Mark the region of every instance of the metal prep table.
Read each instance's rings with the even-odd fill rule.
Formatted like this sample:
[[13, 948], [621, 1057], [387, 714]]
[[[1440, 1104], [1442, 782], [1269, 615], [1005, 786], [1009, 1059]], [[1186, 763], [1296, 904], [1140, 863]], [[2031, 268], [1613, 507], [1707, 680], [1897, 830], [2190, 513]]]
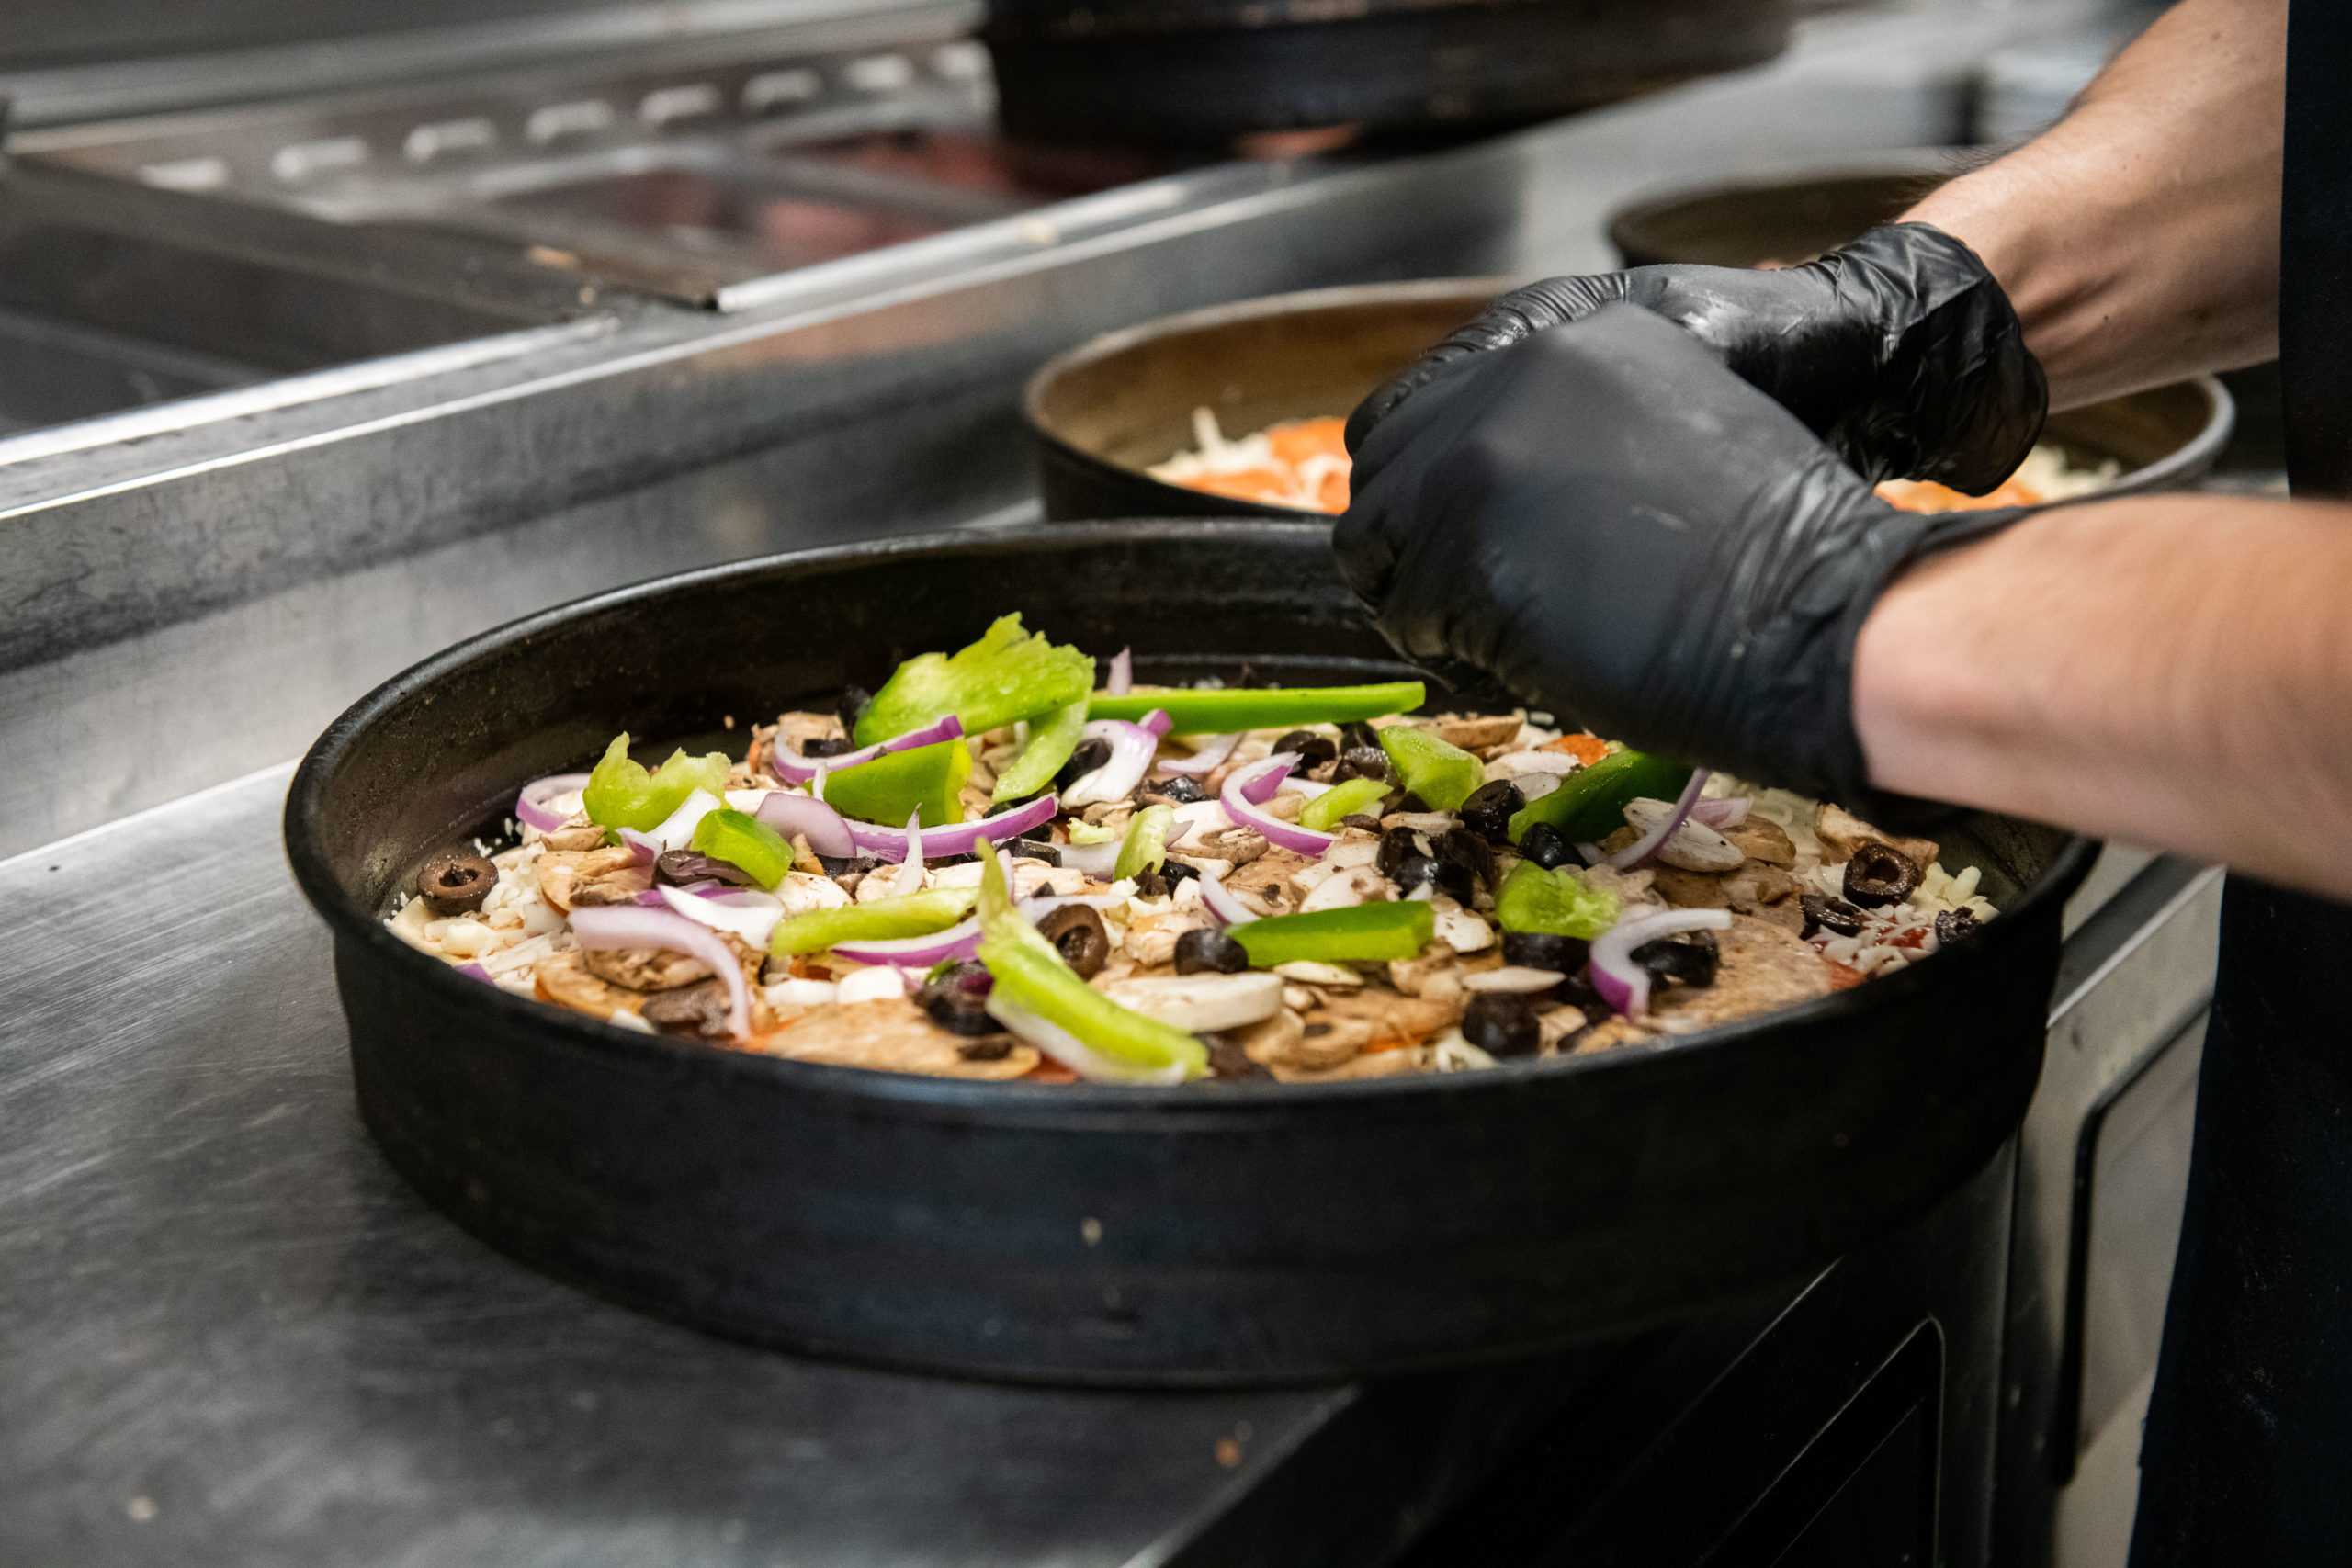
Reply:
[[[1950, 1560], [2025, 1561], [2081, 1457], [2124, 1427], [2163, 1282], [2143, 1245], [2165, 1230], [2165, 1171], [2209, 978], [2214, 881], [2187, 867], [2116, 855], [2080, 903], [2043, 1098], [2019, 1147], [1915, 1232], [1804, 1289], [1611, 1354], [1375, 1388], [1151, 1397], [994, 1389], [800, 1362], [707, 1340], [602, 1304], [504, 1263], [424, 1209], [380, 1165], [353, 1117], [322, 936], [293, 895], [276, 842], [285, 760], [365, 685], [460, 634], [577, 592], [794, 541], [1019, 513], [1026, 483], [1010, 395], [1025, 366], [1090, 331], [1221, 297], [1391, 275], [1601, 265], [1599, 215], [1634, 189], [1811, 152], [1952, 140], [1963, 123], [1966, 60], [2020, 28], [2018, 18], [1937, 12], [1825, 21], [1772, 70], [1449, 152], [1170, 176], [1158, 216], [1128, 214], [1088, 240], [859, 292], [849, 281], [723, 312], [630, 297], [559, 319], [517, 278], [484, 283], [472, 335], [412, 352], [0, 442], [0, 526], [9, 545], [0, 728], [17, 759], [0, 795], [0, 907], [22, 967], [0, 1040], [0, 1561], [230, 1562], [1379, 1562], [1419, 1540], [1420, 1562], [1540, 1558], [1573, 1532], [1594, 1562], [1628, 1527], [1600, 1459], [1633, 1438], [1699, 1473], [1760, 1459], [1703, 1434], [1789, 1398], [1758, 1349], [1846, 1329], [1910, 1252], [1972, 1242], [2012, 1262], [1937, 1311], [1962, 1326], [2007, 1301], [2007, 1382], [1961, 1395], [2001, 1407], [1999, 1446], [1941, 1460], [1984, 1484], [1941, 1504]], [[1907, 1407], [1865, 1413], [1906, 1443], [1920, 1441]], [[1928, 1342], [1903, 1335], [1886, 1366], [1908, 1368]], [[1688, 1532], [1740, 1528], [1692, 1509]], [[1851, 112], [1814, 112], [1833, 85]]]

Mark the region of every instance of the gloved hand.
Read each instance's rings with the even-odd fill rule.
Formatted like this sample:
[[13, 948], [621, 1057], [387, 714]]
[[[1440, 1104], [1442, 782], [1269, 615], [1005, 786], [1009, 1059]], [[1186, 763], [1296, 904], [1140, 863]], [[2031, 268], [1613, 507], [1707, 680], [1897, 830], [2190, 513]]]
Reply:
[[1639, 746], [1843, 802], [1874, 819], [1920, 820], [1917, 804], [1872, 792], [1851, 715], [1852, 662], [1859, 629], [1882, 591], [1910, 562], [2013, 523], [2027, 508], [1925, 516], [1896, 512], [1778, 403], [1736, 377], [1693, 336], [1639, 309], [1617, 303], [1510, 347], [1457, 360], [1377, 425], [1357, 455], [1352, 504], [1336, 527], [1335, 546], [1343, 572], [1401, 652], [1460, 683], [1465, 665], [1496, 677], [1518, 697]]
[[1632, 303], [1676, 323], [1714, 349], [1735, 372], [1781, 404], [1867, 478], [1927, 478], [1974, 494], [1989, 491], [2013, 472], [2039, 437], [2047, 411], [2047, 382], [2005, 293], [1970, 248], [1928, 224], [1883, 225], [1815, 262], [1779, 272], [1675, 265], [1540, 282], [1506, 294], [1362, 403], [1346, 426], [1349, 449], [1358, 453], [1378, 423], [1449, 366], [1470, 355], [1501, 349], [1616, 300]]

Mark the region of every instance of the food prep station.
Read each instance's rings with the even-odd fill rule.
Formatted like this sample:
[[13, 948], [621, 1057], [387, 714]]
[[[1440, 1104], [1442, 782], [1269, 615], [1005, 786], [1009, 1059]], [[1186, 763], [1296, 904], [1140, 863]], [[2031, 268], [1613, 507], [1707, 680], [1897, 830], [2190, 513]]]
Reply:
[[1029, 517], [1035, 478], [1016, 405], [1027, 372], [1083, 337], [1170, 311], [1320, 284], [1607, 266], [1605, 217], [1634, 194], [1792, 159], [1965, 140], [1985, 62], [2107, 26], [2104, 6], [1866, 6], [1811, 19], [1774, 65], [1532, 130], [1419, 149], [1277, 160], [1013, 147], [994, 135], [976, 6], [774, 3], [692, 25], [629, 8], [481, 25], [438, 17], [341, 51], [249, 39], [185, 69], [44, 65], [0, 74], [17, 114], [0, 181], [0, 515], [9, 614], [0, 620], [0, 882], [21, 952], [0, 1061], [0, 1556], [14, 1562], [1364, 1562], [1747, 1561], [2025, 1562], [2127, 1500], [2179, 1197], [2220, 884], [2211, 871], [2111, 850], [2075, 903], [2041, 1095], [2016, 1145], [1904, 1235], [1736, 1309], [1536, 1362], [1334, 1388], [1173, 1394], [1001, 1387], [798, 1359], [661, 1325], [537, 1276], [470, 1240], [400, 1185], [356, 1122], [323, 931], [293, 893], [277, 837], [290, 760], [355, 695], [458, 637], [590, 591], [780, 547]]

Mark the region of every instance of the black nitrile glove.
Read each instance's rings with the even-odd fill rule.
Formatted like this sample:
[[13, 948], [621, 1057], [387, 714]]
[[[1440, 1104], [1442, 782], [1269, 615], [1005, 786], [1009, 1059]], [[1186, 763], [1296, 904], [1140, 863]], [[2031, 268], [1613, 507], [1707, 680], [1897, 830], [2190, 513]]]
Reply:
[[1871, 790], [1850, 707], [1854, 648], [1862, 622], [1885, 586], [1912, 561], [2013, 523], [2024, 509], [1921, 516], [1895, 511], [1780, 405], [1737, 378], [1690, 335], [1634, 307], [1612, 305], [1509, 348], [1458, 360], [1380, 423], [1357, 455], [1352, 502], [1334, 534], [1340, 566], [1387, 636], [1408, 658], [1457, 676], [1464, 664], [1494, 676], [1519, 697], [1640, 747], [1843, 802], [1874, 818], [1919, 821], [1917, 805]]
[[1347, 444], [1358, 453], [1377, 423], [1452, 363], [1512, 344], [1615, 301], [1630, 302], [1678, 324], [1716, 350], [1732, 369], [1782, 405], [1869, 479], [1925, 478], [1973, 493], [1987, 492], [2014, 472], [2039, 437], [2047, 411], [2047, 383], [2004, 291], [1970, 248], [1928, 224], [1883, 225], [1811, 264], [1777, 271], [1671, 265], [1540, 282], [1508, 293], [1367, 399], [1348, 421]]

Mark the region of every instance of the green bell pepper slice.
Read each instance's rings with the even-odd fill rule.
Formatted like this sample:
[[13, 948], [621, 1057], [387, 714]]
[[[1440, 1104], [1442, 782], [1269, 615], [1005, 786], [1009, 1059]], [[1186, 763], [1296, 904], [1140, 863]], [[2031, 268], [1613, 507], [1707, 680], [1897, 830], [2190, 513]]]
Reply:
[[1433, 939], [1434, 911], [1427, 900], [1404, 900], [1271, 918], [1232, 925], [1227, 933], [1242, 946], [1253, 966], [1264, 969], [1296, 961], [1333, 963], [1381, 962], [1414, 957]]
[[1387, 783], [1358, 776], [1342, 782], [1307, 802], [1298, 818], [1301, 827], [1322, 831], [1334, 831], [1344, 818], [1375, 809], [1391, 792]]
[[973, 888], [936, 888], [912, 894], [877, 899], [871, 902], [808, 912], [781, 919], [771, 935], [769, 946], [772, 955], [789, 956], [822, 951], [845, 942], [887, 940], [924, 935], [954, 926], [971, 912], [978, 895]]
[[823, 800], [842, 815], [870, 822], [901, 828], [919, 810], [922, 827], [942, 827], [963, 820], [961, 792], [971, 769], [970, 749], [959, 739], [893, 752], [824, 775]]
[[1045, 790], [1078, 749], [1087, 719], [1087, 704], [1080, 702], [1058, 708], [1033, 721], [1025, 747], [999, 778], [992, 794], [992, 802], [1001, 805], [1027, 798]]
[[1513, 868], [1498, 891], [1496, 915], [1498, 924], [1508, 932], [1537, 932], [1592, 940], [1614, 925], [1621, 912], [1619, 900], [1612, 894], [1589, 886], [1575, 871], [1566, 868], [1548, 870], [1524, 860]]
[[1154, 805], [1134, 814], [1114, 863], [1114, 879], [1134, 878], [1159, 868], [1166, 863], [1168, 836], [1176, 820], [1172, 807]]
[[1653, 754], [1626, 750], [1566, 775], [1558, 788], [1533, 800], [1510, 818], [1508, 832], [1514, 844], [1537, 822], [1551, 825], [1571, 842], [1597, 842], [1624, 825], [1624, 807], [1634, 799], [1645, 797], [1675, 800], [1693, 772], [1690, 766]]
[[926, 652], [900, 664], [857, 720], [854, 737], [861, 747], [902, 735], [953, 713], [960, 718], [966, 734], [976, 736], [1000, 726], [1085, 701], [1093, 679], [1094, 660], [1075, 648], [1053, 644], [1042, 634], [1026, 634], [1020, 614], [1000, 617], [979, 639], [951, 655]]
[[1083, 981], [1062, 959], [1052, 944], [1021, 916], [1012, 900], [1001, 858], [992, 845], [982, 849], [983, 878], [978, 896], [983, 934], [977, 955], [994, 978], [996, 996], [1064, 1031], [1106, 1059], [1141, 1073], [1160, 1073], [1180, 1066], [1187, 1078], [1207, 1075], [1207, 1050], [1197, 1037], [1124, 1008]]
[[583, 792], [583, 806], [593, 821], [607, 829], [628, 829], [643, 831], [658, 827], [698, 788], [723, 797], [731, 766], [724, 753], [713, 752], [692, 758], [679, 749], [652, 772], [629, 758], [630, 736], [625, 731], [615, 738], [592, 772]]
[[791, 843], [773, 829], [743, 811], [721, 807], [702, 816], [690, 840], [693, 850], [739, 867], [765, 889], [774, 889], [793, 867], [795, 856]]
[[1088, 704], [1091, 717], [1138, 721], [1158, 707], [1169, 711], [1172, 734], [1220, 734], [1258, 728], [1358, 721], [1418, 708], [1426, 698], [1425, 686], [1417, 681], [1363, 685], [1306, 688], [1234, 688], [1211, 690], [1138, 687], [1123, 695], [1096, 691]]
[[1484, 765], [1476, 756], [1442, 739], [1430, 731], [1408, 726], [1390, 726], [1378, 731], [1379, 743], [1394, 765], [1400, 785], [1438, 811], [1453, 811], [1485, 782]]

